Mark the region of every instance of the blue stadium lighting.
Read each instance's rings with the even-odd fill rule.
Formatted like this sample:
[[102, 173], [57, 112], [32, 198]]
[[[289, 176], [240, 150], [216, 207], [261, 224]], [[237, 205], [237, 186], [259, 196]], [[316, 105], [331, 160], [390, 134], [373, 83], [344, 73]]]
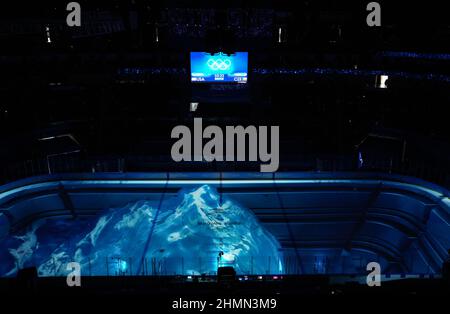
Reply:
[[450, 83], [450, 76], [432, 73], [423, 73], [423, 74], [399, 71], [369, 70], [345, 69], [319, 68], [303, 68], [299, 69], [277, 68], [273, 69], [255, 68], [252, 73], [263, 75], [272, 75], [276, 74], [281, 75], [336, 75], [359, 76], [370, 76], [385, 75], [394, 77], [398, 77], [406, 79], [423, 80], [436, 81], [440, 81]]
[[[370, 76], [385, 75], [406, 79], [435, 81], [439, 81], [447, 83], [450, 83], [450, 76], [436, 73], [415, 73], [400, 71], [369, 70], [347, 69], [317, 68], [301, 68], [297, 69], [287, 68], [273, 68], [269, 69], [263, 68], [253, 68], [252, 73], [260, 75], [336, 75], [359, 76]], [[126, 76], [145, 75], [157, 75], [161, 74], [180, 75], [185, 75], [189, 71], [184, 68], [126, 68], [118, 70], [118, 74]], [[194, 81], [206, 81], [203, 72], [191, 72], [191, 78], [195, 78]], [[244, 81], [247, 81], [247, 70], [240, 72], [236, 72], [233, 74], [234, 78]], [[446, 54], [441, 58], [446, 61]], [[219, 76], [220, 81], [224, 80]]]
[[[65, 186], [75, 185], [82, 186], [96, 185], [115, 186], [126, 185], [143, 186], [163, 186], [166, 184], [169, 186], [192, 186], [209, 184], [213, 186], [242, 185], [267, 186], [280, 185], [303, 184], [340, 184], [349, 185], [354, 184], [355, 180], [349, 179], [276, 179], [246, 180], [233, 179], [225, 180], [214, 179], [194, 180], [190, 179], [183, 180], [175, 179], [167, 181], [165, 180], [101, 180], [63, 181], [39, 183], [13, 189], [0, 193], [0, 198], [7, 197], [16, 193], [51, 187], [57, 188], [61, 184]], [[389, 184], [412, 188], [419, 190], [443, 200], [448, 200], [448, 197], [439, 192], [423, 186], [400, 182], [389, 182]], [[379, 184], [381, 180], [358, 180], [358, 183], [369, 184]]]
[[422, 59], [433, 60], [450, 60], [450, 54], [438, 53], [425, 53], [394, 51], [384, 51], [379, 54], [380, 55], [385, 57], [400, 58]]

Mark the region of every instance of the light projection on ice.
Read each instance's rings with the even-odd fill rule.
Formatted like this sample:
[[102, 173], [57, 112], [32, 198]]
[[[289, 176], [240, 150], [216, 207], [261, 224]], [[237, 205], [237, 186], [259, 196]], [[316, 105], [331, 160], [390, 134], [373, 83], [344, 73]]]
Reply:
[[0, 276], [12, 276], [21, 268], [36, 265], [40, 276], [67, 275], [66, 265], [71, 262], [80, 262], [82, 275], [191, 274], [213, 274], [219, 266], [233, 266], [239, 274], [248, 274], [282, 273], [282, 258], [278, 241], [263, 227], [251, 211], [224, 196], [221, 204], [219, 192], [211, 186], [205, 185], [192, 189], [181, 190], [177, 197], [167, 197], [163, 202], [143, 200], [118, 208], [106, 209], [93, 219], [55, 219], [36, 222], [25, 231], [0, 240]]

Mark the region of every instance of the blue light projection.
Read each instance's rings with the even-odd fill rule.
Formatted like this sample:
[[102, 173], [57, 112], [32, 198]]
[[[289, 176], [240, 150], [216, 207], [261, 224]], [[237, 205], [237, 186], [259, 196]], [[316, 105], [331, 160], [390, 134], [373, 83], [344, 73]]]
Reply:
[[98, 216], [88, 219], [52, 219], [37, 221], [26, 230], [20, 233], [10, 235], [0, 243], [0, 276], [14, 276], [19, 268], [36, 266], [40, 276], [68, 275], [67, 262], [80, 262], [82, 275], [125, 275], [148, 274], [213, 274], [219, 266], [233, 266], [239, 274], [267, 274], [267, 263], [264, 257], [271, 256], [275, 266], [269, 271], [274, 274], [282, 273], [282, 255], [278, 241], [261, 225], [252, 211], [239, 205], [226, 197], [221, 198], [217, 190], [207, 184], [193, 188], [183, 188], [176, 197], [168, 197], [161, 202], [144, 200], [129, 204], [123, 207], [104, 210]]

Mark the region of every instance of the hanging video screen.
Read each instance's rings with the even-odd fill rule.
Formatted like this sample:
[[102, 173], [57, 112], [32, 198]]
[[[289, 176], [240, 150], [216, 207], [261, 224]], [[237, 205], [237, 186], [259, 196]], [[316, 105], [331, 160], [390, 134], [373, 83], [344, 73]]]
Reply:
[[191, 52], [190, 56], [191, 66], [191, 82], [217, 82], [246, 83], [248, 75], [248, 52], [236, 52], [232, 54], [218, 53], [213, 54], [206, 52]]

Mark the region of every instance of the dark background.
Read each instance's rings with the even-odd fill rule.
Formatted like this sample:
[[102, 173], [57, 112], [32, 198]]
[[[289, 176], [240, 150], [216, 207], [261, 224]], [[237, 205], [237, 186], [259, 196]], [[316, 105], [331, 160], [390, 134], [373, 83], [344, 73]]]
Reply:
[[[220, 5], [212, 1], [80, 1], [82, 12], [82, 26], [69, 28], [65, 22], [67, 1], [12, 2], [0, 6], [0, 157], [3, 163], [0, 176], [2, 182], [36, 174], [81, 171], [176, 171], [259, 170], [259, 163], [173, 163], [170, 156], [170, 130], [178, 124], [192, 125], [193, 117], [202, 117], [204, 125], [280, 125], [280, 170], [318, 171], [362, 170], [394, 172], [416, 176], [445, 185], [450, 185], [448, 108], [450, 96], [450, 26], [445, 4], [380, 1], [382, 12], [382, 27], [368, 27], [365, 21], [368, 13], [365, 8], [369, 1], [225, 1]], [[249, 83], [245, 85], [196, 85], [190, 83], [189, 51], [249, 51]], [[389, 74], [388, 89], [377, 88], [376, 79], [379, 74]], [[188, 108], [191, 101], [200, 102], [198, 111], [192, 114]], [[357, 163], [359, 152], [364, 159], [363, 165]], [[46, 27], [51, 35], [48, 43]]]

